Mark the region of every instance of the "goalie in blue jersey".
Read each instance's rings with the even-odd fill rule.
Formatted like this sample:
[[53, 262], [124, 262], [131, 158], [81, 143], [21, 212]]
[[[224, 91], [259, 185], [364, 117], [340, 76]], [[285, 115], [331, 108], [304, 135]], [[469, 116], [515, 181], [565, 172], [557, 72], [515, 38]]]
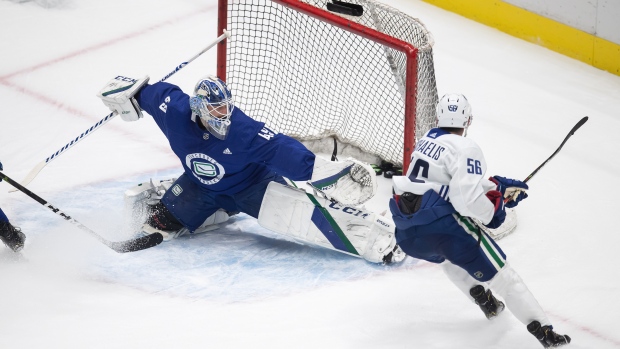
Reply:
[[[262, 123], [251, 118], [233, 104], [233, 97], [226, 84], [216, 76], [208, 76], [199, 80], [191, 97], [176, 86], [162, 81], [149, 86], [147, 77], [138, 80], [119, 76], [107, 83], [98, 95], [111, 110], [117, 113], [126, 121], [135, 121], [142, 117], [142, 110], [151, 115], [168, 140], [173, 151], [178, 157], [185, 172], [175, 181], [166, 186], [161, 200], [155, 200], [148, 205], [150, 213], [142, 229], [148, 233], [160, 232], [167, 239], [179, 236], [185, 232], [194, 233], [205, 231], [227, 220], [231, 213], [242, 212], [258, 219], [265, 194], [270, 183], [286, 184], [285, 177], [293, 181], [308, 181], [327, 196], [345, 205], [359, 205], [372, 197], [376, 191], [376, 180], [371, 167], [352, 159], [340, 162], [330, 162], [317, 157], [297, 140], [273, 130]], [[369, 261], [379, 261], [396, 246], [391, 232], [388, 251], [383, 247], [379, 248], [381, 256], [369, 256], [375, 240], [358, 254]], [[291, 235], [288, 227], [282, 227], [280, 232]]]

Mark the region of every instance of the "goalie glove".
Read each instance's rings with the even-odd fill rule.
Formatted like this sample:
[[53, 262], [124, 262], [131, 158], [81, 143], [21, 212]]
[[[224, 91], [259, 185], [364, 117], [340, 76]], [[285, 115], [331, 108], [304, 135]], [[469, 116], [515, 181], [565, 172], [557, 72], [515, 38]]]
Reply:
[[497, 185], [497, 190], [501, 193], [504, 198], [509, 199], [505, 204], [507, 208], [512, 208], [518, 205], [520, 201], [528, 197], [528, 195], [525, 190], [529, 189], [528, 185], [524, 182], [517, 180], [512, 179], [499, 176], [494, 176], [488, 179]]
[[377, 182], [375, 172], [370, 165], [363, 163], [349, 157], [343, 161], [333, 162], [316, 157], [311, 180], [308, 182], [312, 187], [324, 194], [329, 198], [337, 201], [346, 205], [360, 205], [364, 203], [374, 196], [377, 190]]
[[97, 95], [103, 102], [113, 113], [117, 113], [125, 121], [136, 121], [142, 117], [141, 109], [134, 96], [148, 81], [150, 77], [146, 76], [137, 80], [132, 78], [121, 76], [117, 76], [108, 82]]

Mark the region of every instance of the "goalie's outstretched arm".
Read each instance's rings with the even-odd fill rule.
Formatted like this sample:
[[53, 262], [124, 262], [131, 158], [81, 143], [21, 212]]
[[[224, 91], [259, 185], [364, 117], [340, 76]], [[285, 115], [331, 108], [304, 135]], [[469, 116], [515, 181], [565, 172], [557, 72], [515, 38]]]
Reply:
[[377, 189], [377, 185], [375, 173], [370, 166], [351, 158], [335, 162], [325, 160], [309, 151], [303, 144], [291, 137], [274, 132], [265, 126], [254, 139], [252, 147], [255, 151], [251, 159], [262, 161], [279, 174], [294, 181], [308, 181], [315, 188], [330, 198], [348, 205], [360, 205], [367, 201], [375, 195]]

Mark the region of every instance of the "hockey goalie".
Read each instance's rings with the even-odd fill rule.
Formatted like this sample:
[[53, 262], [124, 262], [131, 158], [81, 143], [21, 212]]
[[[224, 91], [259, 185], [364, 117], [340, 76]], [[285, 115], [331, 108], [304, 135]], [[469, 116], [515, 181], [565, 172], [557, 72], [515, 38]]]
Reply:
[[[234, 105], [231, 92], [221, 79], [211, 76], [198, 80], [191, 97], [183, 92], [178, 86], [163, 82], [148, 85], [148, 77], [137, 79], [118, 76], [108, 82], [97, 96], [125, 121], [138, 121], [142, 116], [142, 110], [151, 115], [168, 140], [172, 149], [183, 165], [184, 173], [174, 180], [143, 184], [129, 190], [126, 195], [133, 208], [145, 209], [145, 224], [140, 228], [146, 233], [160, 233], [168, 240], [188, 233], [194, 234], [215, 229], [235, 212], [242, 212], [258, 219], [260, 225], [277, 233], [288, 235], [303, 243], [321, 246], [359, 257], [373, 263], [401, 261], [405, 256], [396, 245], [393, 221], [357, 207], [375, 195], [377, 185], [374, 172], [370, 166], [353, 159], [336, 162], [327, 161], [317, 157], [298, 141], [288, 136], [273, 131], [261, 122], [255, 121]], [[312, 194], [287, 185], [287, 180], [308, 182], [314, 190]]]
[[[270, 181], [265, 192], [258, 217], [259, 225], [274, 232], [285, 235], [302, 244], [326, 248], [364, 259], [373, 263], [393, 263], [402, 261], [405, 256], [395, 242], [393, 220], [388, 216], [382, 216], [353, 205], [346, 205], [322, 195], [316, 195], [300, 188]], [[200, 227], [193, 232], [184, 227], [174, 231], [162, 231], [152, 227], [153, 212], [160, 203], [161, 197], [175, 183], [176, 179], [167, 179], [156, 183], [152, 181], [139, 184], [125, 192], [125, 207], [127, 215], [128, 225], [146, 233], [161, 232], [166, 241], [188, 234], [199, 234], [215, 230], [221, 227], [236, 213], [220, 209], [206, 219]], [[147, 223], [139, 224], [146, 219]]]

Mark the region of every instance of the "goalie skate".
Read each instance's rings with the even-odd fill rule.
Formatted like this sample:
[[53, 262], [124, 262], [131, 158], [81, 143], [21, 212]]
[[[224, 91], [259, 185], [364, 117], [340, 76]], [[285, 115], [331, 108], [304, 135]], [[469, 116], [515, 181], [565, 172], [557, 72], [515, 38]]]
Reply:
[[185, 235], [194, 234], [199, 234], [218, 229], [220, 226], [219, 224], [227, 221], [231, 215], [224, 210], [220, 209], [206, 219], [202, 225], [192, 233], [186, 228], [182, 228], [173, 230], [165, 230], [159, 229], [145, 222], [149, 219], [150, 208], [156, 205], [161, 199], [165, 193], [175, 182], [176, 178], [161, 180], [155, 184], [156, 182], [151, 181], [138, 184], [125, 192], [125, 221], [126, 225], [133, 232], [137, 231], [142, 235], [147, 235], [155, 233], [161, 233], [165, 242]]

